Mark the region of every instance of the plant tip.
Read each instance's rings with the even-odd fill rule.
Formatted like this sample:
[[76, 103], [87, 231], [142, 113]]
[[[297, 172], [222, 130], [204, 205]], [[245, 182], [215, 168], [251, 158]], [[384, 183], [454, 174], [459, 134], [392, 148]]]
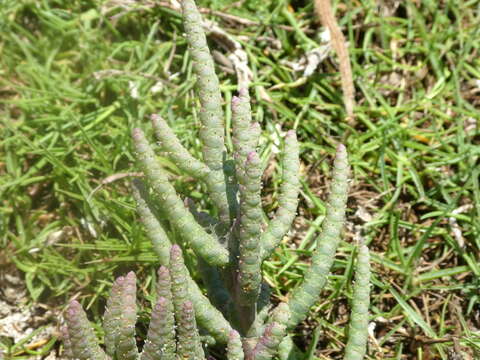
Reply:
[[256, 152], [254, 151], [250, 152], [249, 152], [247, 156], [247, 160], [248, 162], [252, 162], [258, 160], [258, 156]]
[[344, 145], [341, 143], [338, 144], [336, 149], [337, 153], [346, 153], [346, 149], [345, 145]]
[[151, 113], [150, 118], [153, 121], [157, 121], [161, 119], [161, 116], [157, 114], [152, 114]]
[[138, 140], [143, 134], [142, 135], [142, 130], [139, 128], [134, 128], [132, 131], [132, 137], [136, 140]]
[[239, 89], [239, 94], [242, 98], [243, 97], [248, 95], [248, 89], [245, 87], [243, 87]]

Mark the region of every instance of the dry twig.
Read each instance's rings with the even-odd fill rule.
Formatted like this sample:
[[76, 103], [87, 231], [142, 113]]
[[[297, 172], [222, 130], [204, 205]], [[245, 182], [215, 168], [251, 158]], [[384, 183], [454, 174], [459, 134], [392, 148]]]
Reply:
[[353, 110], [355, 103], [354, 96], [355, 92], [351, 67], [348, 49], [343, 35], [334, 16], [330, 0], [314, 0], [315, 11], [323, 26], [327, 27], [329, 29], [331, 36], [331, 43], [338, 56], [341, 78], [342, 89], [344, 96], [344, 102], [349, 123], [353, 126], [354, 120]]

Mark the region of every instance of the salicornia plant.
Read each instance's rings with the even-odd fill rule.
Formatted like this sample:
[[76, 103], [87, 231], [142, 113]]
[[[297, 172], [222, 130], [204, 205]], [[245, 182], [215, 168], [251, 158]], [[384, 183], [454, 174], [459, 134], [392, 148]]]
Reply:
[[[136, 312], [136, 277], [132, 271], [125, 276], [117, 278], [112, 287], [104, 318], [105, 342], [105, 352], [100, 346], [92, 328], [89, 323], [85, 313], [79, 303], [75, 301], [71, 302], [66, 312], [66, 326], [62, 329], [66, 354], [70, 359], [101, 360], [111, 359], [132, 360], [136, 359], [146, 360], [205, 359], [205, 357], [195, 319], [195, 311], [189, 298], [188, 289], [188, 277], [181, 250], [177, 245], [172, 245], [170, 253], [170, 267], [159, 267], [156, 292], [157, 300], [152, 312], [150, 324], [142, 352], [138, 352], [135, 336]], [[241, 359], [243, 354], [239, 333], [232, 329], [228, 336], [227, 355], [229, 359]]]
[[[131, 274], [114, 282], [104, 321], [106, 354], [115, 359], [142, 359], [204, 358], [195, 323], [218, 344], [227, 344], [227, 359], [270, 360], [277, 354], [282, 359], [290, 359], [291, 340], [286, 333], [305, 319], [325, 284], [339, 244], [344, 223], [348, 186], [349, 167], [345, 146], [338, 145], [332, 173], [332, 179], [326, 214], [310, 265], [301, 284], [290, 294], [287, 301], [274, 307], [270, 304], [268, 285], [262, 281], [262, 262], [269, 257], [290, 228], [296, 214], [299, 189], [299, 146], [294, 130], [286, 133], [282, 159], [282, 181], [278, 197], [278, 208], [273, 218], [266, 223], [261, 201], [261, 179], [264, 167], [257, 151], [260, 134], [260, 124], [253, 122], [248, 89], [241, 88], [238, 95], [231, 100], [233, 154], [226, 152], [222, 99], [218, 80], [202, 26], [202, 20], [193, 0], [182, 0], [185, 29], [197, 82], [197, 91], [200, 102], [200, 138], [203, 145], [203, 162], [195, 158], [183, 146], [165, 120], [158, 116], [152, 116], [153, 127], [161, 149], [181, 170], [204, 183], [214, 210], [210, 213], [199, 211], [191, 200], [182, 200], [169, 180], [167, 172], [156, 159], [154, 152], [141, 129], [133, 129], [133, 139], [138, 161], [147, 181], [134, 181], [133, 192], [139, 213], [162, 267], [159, 273], [158, 302], [153, 310], [149, 333], [141, 355], [137, 353], [134, 336], [135, 320], [135, 277]], [[358, 252], [352, 311], [345, 356], [347, 360], [364, 359], [367, 338], [370, 274], [368, 248], [361, 244]], [[72, 303], [67, 313], [68, 331], [66, 335], [75, 359], [102, 359], [106, 356], [98, 345], [77, 302]], [[198, 271], [202, 277], [207, 296], [203, 293], [181, 260], [180, 249], [177, 243], [185, 250], [193, 250]], [[173, 326], [174, 316], [178, 331], [166, 331]], [[172, 278], [169, 282], [167, 267]]]

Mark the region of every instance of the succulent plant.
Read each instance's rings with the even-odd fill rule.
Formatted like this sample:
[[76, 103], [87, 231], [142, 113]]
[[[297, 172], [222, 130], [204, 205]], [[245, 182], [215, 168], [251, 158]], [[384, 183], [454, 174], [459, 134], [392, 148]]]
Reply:
[[[163, 266], [158, 270], [157, 293], [157, 301], [152, 310], [148, 333], [141, 353], [138, 352], [135, 336], [136, 312], [136, 278], [133, 272], [128, 273], [125, 277], [118, 277], [113, 284], [104, 317], [105, 342], [105, 352], [100, 346], [93, 329], [90, 325], [80, 304], [76, 301], [71, 302], [66, 312], [66, 326], [62, 329], [66, 354], [70, 359], [89, 360], [104, 360], [108, 359], [129, 360], [137, 359], [144, 360], [205, 359], [200, 336], [196, 325], [195, 312], [192, 303], [188, 298], [187, 271], [183, 261], [182, 252], [179, 246], [173, 245], [170, 252], [170, 264], [168, 268]], [[241, 359], [242, 350], [239, 334], [233, 329], [229, 334], [227, 353], [228, 359]]]
[[[167, 172], [156, 159], [154, 152], [141, 129], [133, 129], [133, 140], [138, 161], [147, 181], [134, 180], [133, 192], [139, 215], [152, 242], [160, 264], [157, 305], [153, 309], [149, 333], [142, 354], [138, 355], [134, 337], [135, 321], [135, 279], [132, 273], [115, 281], [104, 319], [106, 356], [99, 346], [78, 303], [72, 302], [67, 312], [66, 347], [72, 349], [74, 359], [104, 359], [107, 355], [115, 359], [142, 359], [204, 358], [197, 329], [209, 334], [218, 345], [227, 345], [226, 359], [267, 360], [277, 355], [282, 359], [290, 359], [291, 340], [286, 333], [305, 319], [324, 287], [340, 241], [345, 218], [349, 170], [346, 148], [340, 144], [337, 148], [326, 214], [310, 265], [301, 284], [288, 296], [288, 300], [273, 307], [270, 302], [268, 285], [262, 280], [262, 263], [273, 251], [289, 230], [296, 214], [300, 184], [299, 146], [294, 130], [286, 133], [282, 161], [283, 174], [278, 199], [278, 208], [273, 218], [266, 223], [261, 200], [261, 179], [264, 167], [257, 151], [261, 127], [252, 120], [248, 89], [242, 87], [231, 102], [233, 154], [226, 152], [221, 92], [203, 29], [201, 17], [193, 0], [182, 0], [184, 24], [194, 71], [197, 76], [197, 91], [200, 102], [200, 137], [203, 147], [203, 161], [196, 159], [183, 146], [165, 120], [158, 116], [152, 116], [152, 124], [161, 149], [182, 171], [204, 183], [211, 200], [212, 213], [198, 211], [193, 201], [182, 200], [169, 180]], [[345, 356], [347, 360], [363, 359], [366, 350], [368, 318], [370, 271], [368, 249], [362, 244], [358, 251], [351, 319]], [[182, 261], [180, 246], [186, 251], [192, 249], [207, 295], [203, 293]], [[171, 329], [175, 321], [178, 327], [176, 332]]]

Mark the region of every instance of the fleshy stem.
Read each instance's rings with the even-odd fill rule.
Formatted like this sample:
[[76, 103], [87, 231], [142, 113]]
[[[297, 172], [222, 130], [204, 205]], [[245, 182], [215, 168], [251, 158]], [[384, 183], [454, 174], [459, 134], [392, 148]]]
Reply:
[[124, 277], [119, 277], [114, 282], [111, 289], [110, 295], [107, 301], [106, 310], [104, 315], [103, 326], [105, 333], [105, 342], [106, 352], [112, 359], [115, 355], [115, 349], [117, 345], [120, 334], [121, 325], [120, 321], [122, 309], [123, 289]]
[[300, 165], [299, 156], [299, 146], [294, 130], [289, 130], [285, 138], [285, 145], [282, 165], [283, 169], [282, 182], [280, 188], [280, 192], [278, 199], [279, 206], [274, 217], [270, 222], [267, 229], [263, 234], [261, 240], [263, 248], [262, 255], [262, 260], [270, 255], [290, 228], [292, 223], [295, 218], [298, 204], [298, 196], [300, 187], [299, 176]]
[[203, 360], [205, 358], [195, 320], [195, 315], [192, 303], [190, 301], [186, 301], [176, 313], [178, 314], [177, 327], [177, 335], [178, 339], [177, 354], [178, 359], [193, 360]]
[[125, 277], [123, 283], [121, 295], [121, 308], [120, 327], [117, 346], [116, 349], [116, 359], [121, 360], [136, 360], [138, 356], [138, 351], [135, 338], [135, 328], [137, 312], [136, 305], [136, 277], [133, 272], [129, 272]]
[[[222, 202], [224, 198], [221, 191], [218, 191], [218, 175], [202, 162], [193, 157], [185, 147], [180, 142], [176, 135], [168, 125], [164, 119], [157, 115], [152, 115], [151, 118], [155, 134], [160, 143], [162, 150], [166, 152], [167, 156], [182, 170], [193, 177], [202, 181], [206, 184], [209, 191], [215, 204]], [[224, 236], [229, 227], [229, 222], [225, 223], [221, 223], [217, 225], [218, 230], [220, 230], [218, 235]], [[228, 205], [235, 207], [235, 204]], [[228, 212], [232, 212], [231, 208]]]
[[341, 234], [344, 224], [346, 203], [348, 192], [348, 182], [349, 168], [346, 149], [341, 143], [337, 148], [336, 157], [334, 163], [332, 184], [329, 197], [327, 203], [327, 212], [323, 223], [321, 232], [317, 239], [317, 247], [312, 257], [312, 263], [309, 270], [305, 273], [305, 277], [301, 285], [295, 289], [289, 301], [289, 307], [291, 312], [290, 327], [294, 326], [304, 319], [307, 315], [309, 310], [318, 298], [320, 292], [326, 283], [327, 277], [334, 260], [336, 251], [341, 238]]
[[236, 176], [238, 181], [245, 176], [245, 163], [247, 159], [247, 155], [251, 152], [256, 150], [260, 134], [260, 127], [258, 123], [252, 123], [252, 117], [250, 103], [250, 99], [247, 88], [240, 89], [238, 97], [234, 96], [231, 101], [232, 117], [232, 138], [236, 170], [235, 168]]
[[178, 196], [174, 188], [170, 183], [167, 176], [155, 158], [154, 153], [144, 136], [143, 132], [139, 129], [134, 129], [133, 136], [138, 158], [146, 175], [160, 198], [159, 206], [163, 211], [169, 215], [169, 219], [174, 227], [195, 251], [209, 264], [222, 266], [228, 263], [228, 251], [220, 245], [218, 241], [212, 235], [207, 233], [195, 220], [193, 216], [185, 207], [183, 202]]
[[167, 299], [163, 297], [160, 297], [152, 311], [152, 314], [146, 340], [141, 357], [141, 360], [175, 360], [176, 349], [175, 338], [175, 322], [173, 313], [171, 309], [171, 302]]
[[349, 333], [348, 340], [345, 351], [345, 360], [363, 360], [365, 355], [368, 337], [368, 326], [370, 290], [370, 275], [369, 252], [367, 247], [363, 243], [359, 248], [357, 259], [352, 307], [351, 317], [349, 327]]
[[182, 6], [185, 32], [193, 62], [193, 69], [197, 76], [197, 87], [201, 105], [200, 118], [201, 122], [200, 137], [203, 144], [203, 156], [206, 164], [212, 172], [212, 184], [216, 184], [212, 189], [212, 198], [219, 210], [221, 223], [230, 224], [233, 214], [230, 214], [230, 209], [227, 197], [226, 183], [224, 173], [224, 163], [225, 147], [224, 140], [225, 132], [223, 120], [222, 100], [218, 78], [215, 72], [213, 60], [208, 47], [205, 34], [202, 25], [202, 18], [193, 0], [182, 0]]
[[94, 332], [81, 305], [76, 301], [72, 301], [69, 306], [66, 312], [66, 321], [68, 328], [69, 341], [71, 346], [72, 353], [75, 359], [82, 360], [106, 360], [106, 355], [100, 347]]
[[[202, 292], [194, 280], [189, 275], [187, 278], [188, 284], [188, 288], [190, 299], [194, 305], [197, 321], [200, 325], [210, 332], [215, 339], [221, 343], [227, 344], [229, 333], [232, 329], [229, 323], [224, 317], [221, 312], [212, 305], [208, 299]], [[163, 231], [161, 225], [150, 207], [144, 206], [139, 213], [144, 223], [150, 225], [146, 227], [147, 235], [151, 238], [156, 236]], [[157, 253], [157, 247], [154, 246], [154, 250], [159, 258], [160, 264], [167, 267], [169, 264], [169, 257], [165, 259], [163, 251]], [[168, 249], [169, 255], [171, 244], [167, 237], [165, 241], [168, 245]], [[137, 203], [137, 207], [139, 207], [147, 203]]]
[[230, 360], [244, 360], [244, 354], [241, 340], [240, 336], [238, 332], [234, 330], [232, 330], [229, 335], [229, 340], [227, 346], [227, 359]]
[[252, 360], [268, 360], [273, 358], [277, 351], [280, 344], [285, 337], [286, 331], [290, 316], [290, 312], [287, 303], [280, 303], [272, 312], [270, 321], [267, 322], [265, 330], [254, 349], [252, 355]]
[[169, 261], [171, 243], [165, 231], [154, 214], [152, 209], [154, 208], [150, 201], [148, 191], [144, 183], [138, 179], [134, 179], [132, 183], [132, 188], [133, 196], [137, 205], [137, 211], [140, 216], [140, 218], [148, 232], [155, 252], [159, 256], [161, 265], [162, 264], [168, 265]]
[[237, 296], [239, 315], [242, 331], [246, 333], [250, 327], [254, 320], [256, 311], [256, 303], [260, 291], [260, 287], [262, 279], [261, 272], [261, 250], [260, 241], [262, 220], [261, 193], [261, 180], [262, 170], [261, 161], [256, 152], [250, 152], [247, 156], [244, 167], [245, 175], [239, 180], [240, 186], [240, 209], [239, 240], [239, 267], [237, 290]]

